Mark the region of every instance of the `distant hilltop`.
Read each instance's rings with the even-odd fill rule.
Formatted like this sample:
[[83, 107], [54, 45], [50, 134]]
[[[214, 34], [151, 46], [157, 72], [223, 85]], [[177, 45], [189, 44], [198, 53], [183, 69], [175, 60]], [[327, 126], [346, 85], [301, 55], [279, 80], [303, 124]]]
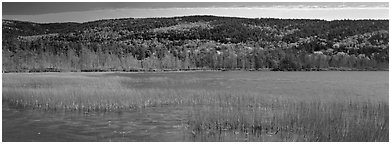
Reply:
[[[43, 24], [10, 20], [3, 20], [3, 58], [8, 60], [3, 62], [3, 69], [14, 71], [49, 68], [78, 70], [89, 69], [114, 69], [119, 70], [132, 69], [123, 64], [125, 58], [134, 59], [137, 64], [132, 68], [149, 69], [201, 68], [216, 69], [262, 69], [267, 68], [281, 70], [296, 70], [330, 68], [380, 69], [388, 69], [388, 20], [336, 20], [332, 21], [303, 19], [246, 18], [213, 16], [209, 15], [189, 16], [165, 18], [132, 18], [100, 20], [83, 23], [47, 23]], [[55, 57], [63, 56], [66, 67], [55, 60], [39, 60], [42, 54]], [[28, 66], [20, 59], [24, 55], [32, 58], [25, 62], [35, 62], [35, 66]], [[165, 58], [170, 59], [171, 66], [165, 66], [159, 62]], [[109, 56], [114, 56], [109, 60], [117, 62], [107, 63]], [[158, 62], [154, 64], [146, 64], [146, 61]], [[69, 62], [71, 57], [76, 59], [73, 63]]]

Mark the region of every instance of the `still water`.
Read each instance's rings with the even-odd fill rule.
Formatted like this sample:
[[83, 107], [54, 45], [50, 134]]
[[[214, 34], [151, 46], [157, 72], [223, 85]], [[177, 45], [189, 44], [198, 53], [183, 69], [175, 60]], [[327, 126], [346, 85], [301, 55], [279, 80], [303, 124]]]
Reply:
[[5, 142], [9, 141], [18, 142], [51, 141], [53, 142], [58, 141], [107, 141], [111, 142], [126, 141], [135, 141], [139, 142], [146, 141], [158, 142], [163, 141], [188, 141], [188, 137], [186, 131], [187, 126], [185, 122], [186, 116], [182, 108], [178, 107], [152, 108], [148, 108], [141, 111], [136, 111], [108, 113], [86, 113], [64, 112], [48, 112], [19, 109], [3, 103], [2, 112], [3, 121], [2, 134], [2, 141]]

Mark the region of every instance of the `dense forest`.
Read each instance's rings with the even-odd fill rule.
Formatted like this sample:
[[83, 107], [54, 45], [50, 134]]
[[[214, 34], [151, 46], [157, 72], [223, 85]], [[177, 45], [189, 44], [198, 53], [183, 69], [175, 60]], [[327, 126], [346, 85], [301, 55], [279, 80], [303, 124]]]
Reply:
[[3, 72], [67, 71], [131, 71], [208, 69], [223, 70], [286, 70], [290, 71], [307, 70], [388, 70], [389, 20], [336, 20], [332, 21], [301, 19], [246, 18], [207, 16], [185, 16], [183, 17], [159, 18], [134, 18], [101, 20], [83, 23], [48, 23], [44, 24], [9, 20], [3, 20], [2, 66]]

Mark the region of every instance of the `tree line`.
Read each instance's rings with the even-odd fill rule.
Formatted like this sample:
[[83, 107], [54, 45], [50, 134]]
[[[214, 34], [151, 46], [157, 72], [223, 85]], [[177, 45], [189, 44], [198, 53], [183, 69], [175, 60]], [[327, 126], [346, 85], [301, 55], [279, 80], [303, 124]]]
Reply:
[[[336, 54], [312, 53], [308, 53], [299, 49], [295, 48], [284, 50], [278, 48], [270, 49], [259, 47], [250, 47], [243, 44], [224, 44], [211, 41], [188, 41], [182, 46], [176, 46], [172, 44], [165, 45], [156, 41], [134, 41], [133, 45], [106, 45], [94, 44], [72, 43], [53, 46], [48, 46], [44, 44], [34, 44], [30, 45], [25, 42], [21, 42], [18, 46], [14, 45], [13, 47], [19, 47], [13, 51], [9, 49], [3, 49], [3, 71], [15, 72], [20, 71], [44, 71], [48, 69], [58, 71], [127, 71], [150, 70], [174, 70], [204, 68], [202, 69], [249, 70], [269, 69], [274, 70], [325, 70], [329, 68], [336, 68], [374, 70], [381, 68], [386, 68], [388, 64], [388, 55], [374, 54], [367, 56], [363, 54], [356, 55], [352, 55], [342, 52]], [[30, 46], [30, 49], [22, 49], [20, 47]], [[116, 47], [116, 49], [110, 49], [110, 47]]]

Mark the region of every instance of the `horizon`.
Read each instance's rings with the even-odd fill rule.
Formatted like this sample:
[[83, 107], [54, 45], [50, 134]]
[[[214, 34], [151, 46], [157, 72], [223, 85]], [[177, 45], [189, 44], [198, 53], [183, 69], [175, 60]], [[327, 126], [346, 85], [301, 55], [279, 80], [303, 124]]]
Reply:
[[2, 20], [15, 21], [32, 23], [43, 24], [63, 23], [79, 23], [79, 24], [92, 22], [108, 20], [112, 20], [129, 19], [162, 19], [169, 18], [182, 17], [201, 16], [208, 16], [219, 17], [236, 18], [255, 19], [272, 19], [291, 20], [315, 20], [332, 22], [333, 21], [340, 21], [344, 20], [348, 21], [352, 21], [371, 20], [376, 20], [380, 21], [385, 20], [390, 20], [388, 19], [338, 19], [332, 20], [318, 19], [300, 18], [276, 18], [270, 17], [252, 18], [246, 17], [228, 16], [209, 15], [185, 15], [183, 16], [178, 16], [160, 17], [153, 17], [137, 18], [133, 17], [121, 18], [117, 18], [99, 19], [90, 21], [82, 22], [74, 22], [70, 21], [58, 22], [36, 22], [23, 20], [19, 20], [7, 19], [3, 18]]
[[362, 20], [366, 19], [373, 20], [389, 20], [389, 13], [388, 2], [301, 2], [125, 2], [94, 2], [90, 3], [82, 2], [60, 2], [55, 3], [51, 2], [37, 2], [33, 3], [19, 2], [2, 2], [3, 8], [2, 20], [12, 20], [25, 21], [39, 23], [57, 23], [72, 22], [81, 23], [109, 19], [136, 18], [163, 18], [187, 16], [200, 15], [208, 15], [228, 17], [255, 18], [297, 19], [315, 19], [328, 21], [349, 19], [350, 20]]

